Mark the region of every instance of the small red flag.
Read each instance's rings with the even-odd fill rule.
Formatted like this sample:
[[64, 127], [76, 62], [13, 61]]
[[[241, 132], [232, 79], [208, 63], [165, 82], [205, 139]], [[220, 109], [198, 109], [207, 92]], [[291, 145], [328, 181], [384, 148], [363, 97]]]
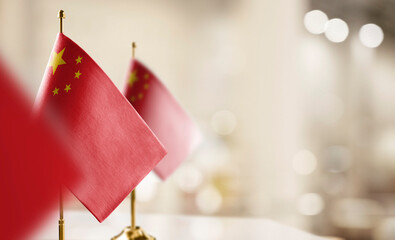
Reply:
[[70, 39], [61, 33], [59, 33], [54, 46], [51, 57], [40, 88], [36, 101], [38, 111], [49, 110], [52, 114], [55, 122], [64, 127], [71, 138], [77, 164], [82, 174], [82, 184], [68, 187], [73, 193], [91, 212], [100, 222], [104, 220], [152, 169], [164, 156], [166, 152], [162, 145], [126, 99], [103, 71], [86, 52]]
[[2, 239], [26, 239], [27, 235], [44, 220], [50, 209], [57, 207], [60, 188], [63, 183], [76, 184], [76, 170], [72, 168], [70, 155], [58, 137], [49, 127], [45, 119], [37, 117], [33, 119], [32, 114], [31, 104], [16, 84], [15, 80], [0, 61], [0, 178], [0, 187], [2, 194], [0, 201], [0, 231]]
[[164, 159], [156, 166], [154, 170], [163, 181], [170, 176], [180, 164], [188, 156], [201, 140], [201, 136], [196, 126], [192, 120], [162, 83], [150, 70], [134, 58], [131, 62], [128, 79], [125, 91], [125, 96], [132, 104], [141, 116], [163, 144], [168, 152]]

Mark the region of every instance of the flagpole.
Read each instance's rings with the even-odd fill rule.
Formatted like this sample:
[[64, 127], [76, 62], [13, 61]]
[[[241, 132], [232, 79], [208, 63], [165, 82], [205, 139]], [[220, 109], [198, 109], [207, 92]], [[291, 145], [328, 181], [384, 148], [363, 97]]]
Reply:
[[135, 189], [134, 189], [131, 194], [131, 230], [135, 230], [136, 229], [135, 218], [135, 197], [136, 199]]
[[[136, 191], [134, 188], [131, 193], [131, 229], [133, 232], [136, 228], [135, 219], [135, 207]], [[133, 60], [135, 58], [135, 54], [136, 44], [135, 42], [132, 42], [132, 56]]]
[[63, 209], [63, 202], [62, 189], [60, 186], [59, 203], [59, 235], [59, 240], [64, 240], [65, 238], [64, 226]]
[[135, 57], [135, 51], [136, 47], [137, 47], [135, 42], [132, 42], [132, 59], [136, 58]]
[[[144, 230], [138, 226], [136, 226], [135, 220], [136, 210], [135, 212], [136, 195], [136, 191], [137, 190], [133, 189], [130, 196], [131, 200], [131, 226], [129, 227], [124, 228], [121, 233], [111, 239], [112, 240], [117, 240], [123, 236], [125, 235], [127, 239], [128, 240], [156, 240], [156, 238], [146, 234]], [[136, 58], [135, 57], [135, 51], [136, 47], [137, 47], [135, 42], [132, 42], [132, 59]]]
[[58, 32], [63, 33], [63, 19], [66, 17], [63, 10], [60, 10], [58, 13], [58, 18], [60, 21], [60, 31]]
[[[62, 186], [60, 186], [59, 199], [59, 219], [58, 223], [59, 233], [59, 240], [64, 240], [65, 238], [65, 234], [63, 210], [63, 199], [62, 190]], [[65, 17], [64, 11], [62, 10], [61, 9], [58, 13], [58, 16], [57, 16], [60, 22], [60, 27], [59, 32], [62, 33], [63, 33], [63, 20]]]

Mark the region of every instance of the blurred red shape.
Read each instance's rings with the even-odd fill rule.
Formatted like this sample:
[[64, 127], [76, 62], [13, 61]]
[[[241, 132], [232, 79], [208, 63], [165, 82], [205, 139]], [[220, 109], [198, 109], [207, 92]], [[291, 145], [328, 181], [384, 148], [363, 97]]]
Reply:
[[59, 138], [52, 130], [42, 117], [32, 117], [31, 104], [16, 84], [15, 79], [0, 60], [0, 187], [1, 191], [0, 204], [0, 231], [2, 239], [25, 239], [32, 230], [39, 225], [51, 209], [58, 206], [58, 198], [61, 184], [77, 184], [76, 170], [71, 166], [71, 157]]

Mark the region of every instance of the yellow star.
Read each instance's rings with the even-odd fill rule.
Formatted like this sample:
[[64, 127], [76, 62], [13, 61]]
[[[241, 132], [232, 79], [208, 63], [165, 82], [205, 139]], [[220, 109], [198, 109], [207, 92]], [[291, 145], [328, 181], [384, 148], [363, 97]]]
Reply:
[[148, 73], [147, 72], [144, 76], [145, 81], [146, 80], [150, 77]]
[[75, 77], [73, 78], [78, 78], [79, 80], [79, 76], [83, 73], [80, 73], [79, 69], [76, 73], [75, 71]]
[[143, 97], [143, 93], [139, 93], [138, 95], [138, 99], [142, 99]]
[[58, 95], [59, 88], [54, 87], [56, 88], [51, 92], [53, 92], [53, 96]]
[[70, 85], [72, 84], [67, 85], [66, 83], [66, 86], [64, 90], [68, 93], [69, 89], [70, 91], [71, 89]]
[[135, 96], [132, 96], [130, 99], [131, 102], [134, 102], [136, 100]]
[[147, 84], [144, 84], [144, 89], [148, 89], [149, 88], [149, 84], [145, 83]]
[[137, 72], [137, 70], [133, 71], [130, 75], [129, 80], [129, 85], [132, 87], [135, 82], [138, 81]]
[[59, 65], [62, 65], [67, 63], [62, 59], [63, 54], [65, 50], [65, 48], [63, 48], [59, 53], [53, 52], [53, 55], [52, 60], [49, 65], [50, 66], [53, 68], [53, 76]]
[[75, 58], [76, 64], [81, 63], [82, 57], [78, 56], [78, 57], [76, 60]]

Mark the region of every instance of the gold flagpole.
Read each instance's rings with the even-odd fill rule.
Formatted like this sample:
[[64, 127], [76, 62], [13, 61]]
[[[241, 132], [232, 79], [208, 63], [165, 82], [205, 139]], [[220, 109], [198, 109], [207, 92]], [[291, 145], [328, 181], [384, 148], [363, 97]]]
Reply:
[[[136, 228], [135, 219], [135, 207], [136, 191], [137, 190], [133, 189], [131, 195], [131, 229], [133, 232]], [[132, 42], [132, 56], [133, 60], [135, 58], [135, 54], [136, 44], [135, 42]]]
[[[129, 227], [124, 228], [122, 232], [116, 236], [111, 239], [112, 240], [116, 240], [125, 235], [126, 235], [127, 239], [128, 240], [156, 240], [156, 238], [149, 235], [145, 233], [143, 229], [138, 226], [136, 226], [135, 219], [136, 212], [135, 209], [136, 195], [136, 191], [134, 188], [131, 193], [131, 226]], [[136, 58], [135, 57], [136, 42], [132, 42], [132, 58]]]
[[60, 10], [58, 13], [58, 18], [60, 21], [60, 33], [63, 33], [63, 18], [64, 20], [66, 16], [65, 15], [63, 10]]
[[137, 47], [135, 42], [132, 42], [132, 57], [134, 60], [135, 56], [135, 51], [136, 47]]
[[[59, 202], [59, 219], [58, 223], [59, 233], [59, 240], [64, 240], [65, 238], [64, 225], [63, 206], [62, 185], [61, 187], [60, 185]], [[58, 13], [58, 18], [60, 21], [60, 33], [63, 33], [63, 20], [65, 17], [64, 11], [62, 10], [61, 9]]]
[[59, 223], [58, 221], [59, 229], [59, 240], [63, 240], [65, 239], [64, 226], [63, 209], [63, 202], [62, 189], [60, 186], [60, 191], [59, 198], [60, 196], [59, 203]]
[[135, 189], [134, 189], [131, 194], [131, 229], [134, 230], [136, 229], [135, 218], [135, 197], [136, 199]]

